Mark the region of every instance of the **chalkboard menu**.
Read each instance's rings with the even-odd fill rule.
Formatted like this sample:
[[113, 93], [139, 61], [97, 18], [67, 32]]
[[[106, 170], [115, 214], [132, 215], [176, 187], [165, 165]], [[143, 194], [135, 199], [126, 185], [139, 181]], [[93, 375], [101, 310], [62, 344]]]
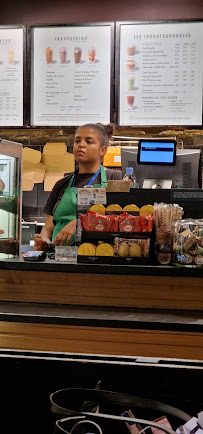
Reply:
[[202, 84], [203, 62], [203, 22], [196, 21], [190, 22], [136, 23], [117, 23], [117, 56], [116, 69], [117, 73], [116, 84], [118, 124], [126, 126], [137, 125], [189, 125], [195, 126], [202, 125]]
[[24, 42], [25, 38], [25, 27], [13, 27], [1, 26], [0, 29], [0, 99], [0, 125], [3, 126], [15, 127], [24, 125], [24, 80], [23, 75], [24, 69], [23, 65], [25, 60], [24, 52], [25, 48]]
[[90, 122], [100, 122], [106, 124], [113, 118], [112, 88], [114, 75], [114, 43], [113, 39], [114, 29], [113, 23], [100, 23], [96, 24], [61, 26], [31, 27], [31, 126], [78, 126]]

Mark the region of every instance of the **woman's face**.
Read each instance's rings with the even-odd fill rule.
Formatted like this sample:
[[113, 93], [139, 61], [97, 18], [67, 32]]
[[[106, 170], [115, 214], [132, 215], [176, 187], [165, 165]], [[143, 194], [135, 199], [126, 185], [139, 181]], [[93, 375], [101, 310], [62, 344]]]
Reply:
[[89, 164], [94, 164], [100, 161], [101, 157], [106, 153], [107, 147], [105, 146], [101, 146], [101, 141], [99, 133], [93, 128], [85, 127], [81, 127], [76, 134], [74, 144], [74, 150], [73, 148], [75, 158], [78, 163]]

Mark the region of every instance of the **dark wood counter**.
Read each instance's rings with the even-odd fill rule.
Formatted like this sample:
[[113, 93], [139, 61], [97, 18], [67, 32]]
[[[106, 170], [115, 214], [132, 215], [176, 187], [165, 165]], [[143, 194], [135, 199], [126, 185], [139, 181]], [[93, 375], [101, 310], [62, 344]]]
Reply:
[[6, 349], [85, 354], [95, 354], [128, 356], [161, 357], [203, 360], [203, 319], [202, 315], [203, 301], [202, 291], [203, 287], [203, 270], [194, 268], [179, 268], [167, 266], [115, 266], [60, 263], [48, 260], [41, 263], [27, 263], [21, 260], [0, 261], [0, 347]]

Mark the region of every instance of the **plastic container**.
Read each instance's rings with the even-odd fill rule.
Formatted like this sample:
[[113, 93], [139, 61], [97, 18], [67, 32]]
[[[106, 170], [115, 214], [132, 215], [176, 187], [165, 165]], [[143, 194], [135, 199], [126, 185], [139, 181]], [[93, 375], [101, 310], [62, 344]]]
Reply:
[[139, 185], [135, 175], [134, 176], [134, 171], [133, 167], [126, 167], [126, 172], [123, 178], [123, 180], [127, 180], [126, 181], [130, 180], [131, 182], [131, 188], [139, 188]]
[[203, 267], [203, 219], [196, 220], [194, 219], [187, 219], [176, 223], [175, 227], [175, 231], [173, 245], [173, 260], [176, 265], [198, 267]]
[[55, 249], [55, 260], [58, 261], [63, 262], [67, 262], [76, 263], [77, 261], [77, 247], [73, 246], [56, 246]]

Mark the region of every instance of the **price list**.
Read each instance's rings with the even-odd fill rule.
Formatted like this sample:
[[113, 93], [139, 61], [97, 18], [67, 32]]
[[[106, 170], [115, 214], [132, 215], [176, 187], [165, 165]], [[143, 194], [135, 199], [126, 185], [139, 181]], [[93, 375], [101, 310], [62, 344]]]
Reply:
[[0, 46], [1, 50], [0, 67], [0, 122], [2, 126], [23, 126], [23, 29], [10, 29], [0, 28]]
[[176, 24], [165, 24], [163, 29], [163, 25], [121, 25], [120, 58], [120, 83], [119, 106], [119, 117], [121, 125], [202, 125], [202, 81], [203, 61], [202, 57], [203, 33], [202, 23], [180, 23]]
[[32, 28], [32, 44], [33, 48], [32, 57], [32, 86], [31, 111], [32, 125], [40, 125], [55, 126], [59, 125], [68, 126], [74, 126], [81, 125], [87, 122], [101, 122], [105, 124], [110, 122], [111, 67], [111, 25], [106, 25], [102, 26], [53, 27], [43, 28]]

